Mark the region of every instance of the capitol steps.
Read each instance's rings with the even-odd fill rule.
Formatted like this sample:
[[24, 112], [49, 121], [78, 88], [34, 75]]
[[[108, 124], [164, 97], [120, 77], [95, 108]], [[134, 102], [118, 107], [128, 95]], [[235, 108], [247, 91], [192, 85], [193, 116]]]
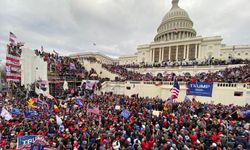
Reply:
[[91, 62], [87, 60], [83, 59], [81, 62], [81, 63], [85, 68], [88, 71], [90, 71], [92, 67], [95, 71], [96, 71], [97, 75], [102, 78], [109, 78], [111, 80], [115, 80], [116, 77], [119, 77], [119, 75], [111, 72], [106, 69], [102, 67], [102, 64], [95, 62]]

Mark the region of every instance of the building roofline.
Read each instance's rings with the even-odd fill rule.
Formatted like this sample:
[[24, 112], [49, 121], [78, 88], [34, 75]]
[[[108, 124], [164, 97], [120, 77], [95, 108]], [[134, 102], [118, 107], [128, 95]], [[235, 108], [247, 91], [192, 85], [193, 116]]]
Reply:
[[91, 55], [97, 55], [105, 58], [111, 60], [115, 61], [118, 59], [112, 58], [99, 52], [81, 52], [83, 53], [79, 53], [71, 54], [68, 56], [73, 57], [80, 55], [78, 56]]

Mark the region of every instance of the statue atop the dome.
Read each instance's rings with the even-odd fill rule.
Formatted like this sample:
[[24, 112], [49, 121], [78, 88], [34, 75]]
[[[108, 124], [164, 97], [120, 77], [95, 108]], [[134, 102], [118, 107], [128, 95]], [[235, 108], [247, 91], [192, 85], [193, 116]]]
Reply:
[[179, 0], [172, 0], [172, 3], [173, 7], [178, 7], [178, 4]]

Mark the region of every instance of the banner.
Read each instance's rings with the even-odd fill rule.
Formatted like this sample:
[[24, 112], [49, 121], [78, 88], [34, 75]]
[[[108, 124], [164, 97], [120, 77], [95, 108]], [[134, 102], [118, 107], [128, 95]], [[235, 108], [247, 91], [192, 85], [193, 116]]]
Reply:
[[87, 81], [86, 83], [86, 87], [85, 88], [89, 90], [93, 90], [93, 87], [95, 83], [93, 82]]
[[155, 111], [155, 109], [152, 113], [152, 115], [159, 117], [159, 115], [163, 112], [159, 111]]
[[81, 87], [85, 82], [85, 89], [92, 90], [94, 89], [94, 85], [95, 87], [98, 82], [99, 84], [99, 81], [97, 80], [82, 80]]
[[128, 119], [130, 115], [130, 112], [126, 109], [125, 109], [121, 112], [121, 116], [126, 119]]
[[30, 110], [26, 112], [24, 112], [25, 119], [26, 118], [30, 118], [38, 116], [38, 113], [34, 110]]
[[120, 105], [116, 105], [115, 108], [115, 110], [120, 110], [121, 109]]
[[2, 108], [1, 115], [1, 117], [6, 118], [4, 119], [8, 121], [12, 119], [13, 119], [11, 114], [4, 108]]
[[47, 87], [47, 85], [48, 85], [46, 80], [44, 80], [40, 79], [36, 81], [36, 88], [40, 89], [44, 91], [46, 91]]
[[196, 82], [194, 83], [188, 83], [187, 86], [187, 95], [199, 96], [208, 97], [212, 97], [213, 83], [203, 82]]
[[21, 149], [27, 146], [28, 147], [30, 147], [33, 142], [34, 144], [35, 138], [37, 136], [21, 136], [17, 138], [17, 149]]
[[45, 146], [49, 145], [48, 144], [44, 138], [44, 137], [39, 135], [36, 135], [32, 136], [21, 136], [17, 138], [17, 150], [36, 150], [34, 149], [39, 150], [51, 150], [51, 148], [46, 148]]

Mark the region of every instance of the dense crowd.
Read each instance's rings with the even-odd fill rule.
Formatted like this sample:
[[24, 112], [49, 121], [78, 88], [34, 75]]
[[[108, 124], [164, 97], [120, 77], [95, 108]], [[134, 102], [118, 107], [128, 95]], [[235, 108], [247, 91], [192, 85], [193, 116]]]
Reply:
[[58, 53], [54, 52], [55, 53], [47, 53], [43, 51], [35, 50], [36, 55], [41, 57], [46, 61], [48, 62], [48, 72], [51, 73], [56, 73], [56, 76], [54, 76], [50, 79], [53, 80], [57, 80], [55, 81], [64, 80], [68, 80], [72, 81], [86, 79], [93, 79], [91, 80], [99, 79], [97, 74], [95, 70], [93, 69], [92, 69], [89, 71], [87, 71], [83, 65], [79, 62], [78, 58], [71, 58], [67, 56], [59, 56]]
[[172, 61], [164, 62], [164, 61], [161, 63], [147, 64], [143, 63], [139, 65], [138, 64], [134, 64], [122, 65], [123, 67], [130, 68], [151, 68], [168, 67], [178, 67], [183, 66], [181, 67], [192, 66], [208, 66], [212, 65], [216, 66], [221, 65], [228, 65], [245, 64], [250, 64], [250, 59], [234, 59], [230, 58], [227, 60], [212, 59], [208, 59], [201, 61], [196, 60], [184, 61]]
[[[250, 82], [250, 64], [248, 64], [243, 66], [231, 68], [226, 68], [225, 70], [221, 70], [216, 72], [202, 73], [196, 74], [195, 76], [191, 76], [189, 72], [183, 75], [178, 75], [178, 80], [181, 81], [189, 82], [190, 81], [194, 82], [198, 81], [213, 82], [217, 82], [238, 83], [243, 83]], [[160, 73], [155, 76], [154, 75], [149, 73], [143, 74], [137, 72], [131, 71], [129, 71], [126, 67], [118, 65], [109, 65], [103, 64], [103, 67], [112, 72], [121, 75], [119, 76], [121, 77], [116, 80], [123, 81], [129, 80], [136, 81], [172, 81], [172, 76], [176, 75], [172, 73], [168, 73], [164, 74]]]
[[[7, 121], [4, 117], [0, 117], [0, 148], [7, 149], [15, 149], [17, 145], [17, 138], [26, 135], [39, 135], [44, 136], [47, 142], [46, 147], [55, 148], [59, 150], [83, 150], [87, 149], [94, 150], [110, 149], [117, 150], [121, 149], [134, 150], [193, 150], [197, 149], [202, 150], [219, 150], [226, 149], [230, 150], [239, 149], [237, 150], [249, 149], [249, 116], [243, 116], [240, 112], [245, 111], [250, 109], [249, 104], [244, 107], [231, 105], [227, 106], [210, 104], [201, 104], [194, 99], [176, 103], [169, 103], [157, 98], [142, 98], [135, 95], [131, 97], [109, 93], [95, 95], [91, 92], [85, 92], [80, 98], [77, 93], [68, 93], [68, 97], [63, 99], [49, 98], [41, 95], [32, 97], [34, 104], [30, 105], [29, 104], [31, 98], [20, 98], [10, 98], [3, 94], [0, 96], [1, 110], [5, 109], [11, 112], [13, 119]], [[22, 114], [32, 110], [37, 114], [30, 117]]]

